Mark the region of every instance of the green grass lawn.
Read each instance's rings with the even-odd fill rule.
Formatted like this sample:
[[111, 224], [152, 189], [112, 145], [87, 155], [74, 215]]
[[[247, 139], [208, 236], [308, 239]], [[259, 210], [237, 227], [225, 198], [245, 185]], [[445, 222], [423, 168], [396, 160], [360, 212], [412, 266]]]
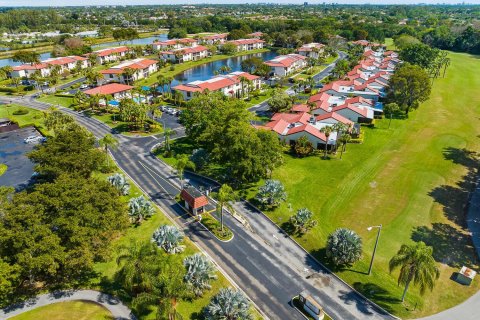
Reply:
[[[394, 119], [389, 129], [387, 120], [377, 120], [374, 128], [363, 127], [364, 144], [349, 144], [341, 161], [338, 155], [322, 161], [320, 153], [303, 159], [285, 155], [285, 164], [274, 171], [273, 178], [282, 181], [288, 194], [287, 201], [274, 211], [265, 212], [281, 227], [300, 208], [307, 207], [313, 212], [318, 223], [309, 233], [296, 240], [316, 257], [333, 269], [324, 255], [327, 236], [338, 227], [346, 227], [354, 230], [363, 238], [364, 257], [351, 268], [334, 271], [356, 289], [386, 309], [403, 318], [416, 318], [441, 311], [464, 301], [480, 289], [480, 281], [475, 280], [469, 288], [452, 281], [450, 277], [464, 265], [479, 271], [479, 263], [464, 222], [465, 206], [468, 200], [468, 193], [474, 185], [474, 176], [479, 165], [478, 160], [472, 159], [473, 153], [480, 151], [480, 141], [478, 134], [480, 111], [480, 97], [477, 90], [480, 86], [480, 57], [464, 54], [450, 53], [451, 63], [446, 76], [435, 81], [430, 100], [422, 104], [418, 110], [412, 112], [407, 120]], [[422, 297], [416, 287], [410, 287], [405, 304], [399, 303], [403, 288], [397, 285], [398, 271], [389, 274], [388, 263], [401, 245], [421, 240], [434, 247], [434, 256], [442, 273], [432, 293], [428, 292]], [[366, 227], [379, 224], [383, 226], [372, 275], [366, 276], [377, 232], [368, 232]], [[187, 139], [180, 139], [171, 146], [176, 153], [191, 153], [192, 146]], [[246, 197], [252, 200], [261, 181], [243, 192]], [[175, 164], [175, 158], [162, 158], [169, 164]]]
[[211, 57], [195, 61], [189, 61], [184, 63], [178, 64], [173, 64], [175, 70], [170, 70], [170, 66], [167, 66], [161, 69], [148, 78], [138, 81], [135, 84], [138, 86], [150, 86], [157, 82], [157, 76], [161, 74], [167, 77], [173, 77], [178, 74], [193, 67], [215, 61], [227, 59], [231, 57], [253, 54], [257, 53], [268, 52], [270, 49], [259, 49], [257, 50], [245, 51], [239, 52], [233, 55], [218, 54]]
[[[99, 277], [91, 284], [96, 288], [108, 292], [121, 295], [118, 291], [119, 288], [112, 281], [114, 275], [118, 268], [115, 261], [118, 248], [122, 245], [127, 245], [133, 240], [146, 241], [150, 241], [152, 235], [155, 229], [164, 224], [171, 224], [170, 220], [157, 208], [157, 212], [149, 219], [145, 221], [139, 226], [132, 225], [127, 231], [125, 235], [115, 241], [111, 259], [104, 263], [96, 263], [95, 270], [99, 273]], [[204, 307], [208, 304], [212, 296], [218, 292], [223, 287], [231, 286], [226, 278], [219, 272], [217, 272], [218, 279], [212, 282], [212, 289], [206, 292], [202, 297], [189, 301], [180, 301], [177, 309], [184, 319], [193, 319], [194, 315], [200, 313]], [[122, 201], [128, 203], [129, 199], [138, 196], [142, 194], [141, 190], [134, 184], [130, 181], [131, 188], [130, 195], [122, 197]], [[185, 240], [186, 250], [180, 255], [184, 257], [195, 253], [199, 251], [188, 238]], [[151, 313], [141, 319], [155, 319], [155, 309]], [[112, 174], [97, 174], [98, 179], [103, 179]], [[129, 304], [128, 298], [124, 301]], [[255, 317], [259, 318], [258, 313]]]
[[84, 301], [70, 301], [68, 302], [60, 302], [41, 307], [35, 309], [10, 318], [12, 320], [36, 320], [40, 319], [57, 320], [75, 319], [78, 320], [107, 320], [114, 319], [112, 314], [105, 308], [97, 303]]
[[[408, 120], [393, 120], [392, 125], [388, 130], [388, 120], [377, 121], [374, 129], [365, 128], [365, 144], [349, 144], [342, 159], [321, 160], [319, 156], [300, 159], [286, 156], [286, 163], [274, 172], [273, 178], [281, 180], [285, 185], [288, 195], [286, 203], [276, 210], [267, 213], [277, 224], [282, 225], [299, 208], [306, 207], [314, 212], [319, 225], [297, 241], [321, 260], [326, 261], [324, 250], [327, 236], [338, 227], [347, 227], [353, 229], [362, 237], [364, 244], [364, 258], [349, 269], [336, 271], [344, 280], [388, 310], [404, 318], [414, 318], [437, 312], [460, 303], [480, 289], [480, 282], [476, 281], [468, 288], [449, 279], [463, 264], [478, 270], [479, 264], [464, 222], [465, 208], [479, 162], [470, 158], [472, 152], [480, 152], [480, 141], [478, 135], [480, 108], [480, 97], [477, 90], [480, 86], [480, 69], [479, 56], [451, 53], [452, 62], [445, 79], [436, 79], [430, 100], [422, 104], [417, 111], [412, 112]], [[404, 306], [399, 301], [403, 288], [396, 285], [398, 271], [389, 275], [388, 262], [402, 244], [421, 240], [434, 247], [434, 254], [442, 274], [433, 292], [428, 292], [422, 298], [417, 288], [411, 286]], [[375, 240], [376, 232], [367, 232], [367, 226], [383, 224], [383, 228], [372, 275], [366, 275]], [[289, 202], [294, 210], [288, 211]], [[252, 187], [250, 197], [256, 191]]]
[[294, 76], [293, 78], [297, 79], [302, 78], [306, 80], [306, 79], [317, 74], [323, 70], [337, 58], [335, 57], [329, 56], [326, 60], [324, 64], [315, 66], [310, 70], [308, 69], [306, 69], [300, 73]]
[[387, 48], [387, 50], [396, 50], [396, 46], [395, 46], [392, 38], [386, 38], [385, 40], [385, 44]]
[[[24, 107], [20, 105], [16, 104], [9, 104], [7, 105], [0, 105], [0, 118], [8, 118], [17, 123], [21, 127], [31, 126], [35, 126], [44, 136], [49, 134], [48, 130], [44, 126], [44, 117], [43, 112], [33, 109]], [[14, 115], [13, 113], [21, 108], [26, 108], [29, 112], [24, 115]]]
[[61, 97], [53, 95], [45, 95], [37, 99], [38, 101], [42, 102], [49, 103], [55, 106], [61, 106], [67, 108], [73, 108], [75, 105], [73, 97]]

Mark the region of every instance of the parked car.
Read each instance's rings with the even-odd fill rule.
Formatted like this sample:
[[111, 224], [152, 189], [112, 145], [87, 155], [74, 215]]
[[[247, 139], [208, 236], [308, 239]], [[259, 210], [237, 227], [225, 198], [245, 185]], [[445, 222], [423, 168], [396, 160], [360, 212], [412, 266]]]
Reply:
[[87, 84], [84, 84], [80, 85], [79, 89], [82, 90], [88, 89], [89, 87], [89, 85]]
[[24, 142], [27, 143], [38, 143], [46, 141], [46, 138], [42, 136], [37, 136], [33, 135], [24, 139]]

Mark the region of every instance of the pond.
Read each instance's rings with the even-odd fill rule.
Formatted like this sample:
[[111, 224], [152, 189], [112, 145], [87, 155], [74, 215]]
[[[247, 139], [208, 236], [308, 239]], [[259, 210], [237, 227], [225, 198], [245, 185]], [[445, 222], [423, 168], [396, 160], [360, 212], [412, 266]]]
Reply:
[[203, 64], [192, 68], [181, 73], [177, 75], [172, 83], [172, 87], [181, 83], [186, 83], [199, 80], [206, 80], [214, 76], [215, 76], [215, 71], [219, 70], [222, 66], [227, 65], [232, 69], [232, 72], [237, 71], [241, 71], [241, 62], [253, 56], [258, 57], [265, 61], [272, 59], [277, 56], [277, 52], [270, 51], [269, 52], [259, 53], [241, 56], [234, 57], [223, 60], [216, 61]]
[[[151, 37], [134, 39], [135, 40], [124, 42], [126, 41], [118, 42], [120, 41], [115, 41], [94, 45], [91, 47], [94, 49], [100, 47], [116, 46], [125, 45], [144, 45], [152, 43], [156, 40], [162, 40], [160, 41], [168, 40], [168, 34], [160, 34]], [[0, 59], [0, 67], [7, 66], [5, 65], [16, 66], [22, 63], [14, 61], [10, 58], [6, 59]], [[40, 60], [45, 60], [51, 58], [51, 54], [52, 53], [49, 52], [40, 54]]]

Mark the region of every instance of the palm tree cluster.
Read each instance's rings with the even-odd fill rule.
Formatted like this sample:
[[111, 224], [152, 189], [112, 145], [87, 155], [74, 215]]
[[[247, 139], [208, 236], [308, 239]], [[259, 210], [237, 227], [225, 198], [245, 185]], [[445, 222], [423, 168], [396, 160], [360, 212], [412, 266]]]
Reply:
[[130, 199], [129, 204], [129, 209], [128, 213], [131, 218], [135, 224], [139, 224], [145, 219], [151, 217], [155, 213], [155, 209], [150, 201], [146, 200], [142, 194], [141, 196], [134, 198]]
[[216, 270], [215, 266], [211, 263], [205, 255], [198, 253], [187, 257], [183, 261], [186, 271], [186, 273], [184, 277], [184, 281], [189, 285], [196, 296], [201, 296], [205, 290], [211, 289], [210, 281], [217, 278], [216, 274]]
[[162, 225], [155, 231], [152, 237], [152, 241], [159, 247], [165, 250], [166, 253], [173, 254], [183, 252], [185, 248], [185, 246], [181, 244], [184, 238], [183, 232], [179, 230], [176, 226], [168, 225]]
[[251, 305], [247, 298], [239, 291], [229, 288], [222, 288], [217, 295], [214, 296], [209, 304], [205, 309], [204, 315], [206, 320], [222, 320], [226, 319], [231, 320], [251, 320], [253, 318], [250, 312]]
[[280, 181], [276, 180], [268, 179], [270, 180], [266, 180], [264, 185], [260, 187], [256, 197], [257, 200], [264, 205], [273, 206], [278, 206], [281, 202], [286, 200], [287, 194], [283, 185]]
[[125, 176], [119, 173], [115, 173], [107, 178], [107, 181], [115, 187], [121, 195], [128, 195], [130, 190], [130, 185]]
[[290, 218], [290, 222], [294, 227], [296, 232], [302, 234], [306, 232], [317, 224], [317, 221], [312, 219], [313, 215], [313, 214], [309, 209], [305, 208], [300, 208], [295, 215]]
[[327, 240], [327, 246], [326, 251], [327, 257], [329, 257], [335, 265], [339, 266], [346, 265], [350, 265], [357, 261], [361, 258], [362, 250], [362, 241], [360, 237], [353, 231], [345, 228], [341, 228], [336, 230], [331, 234], [329, 236]]

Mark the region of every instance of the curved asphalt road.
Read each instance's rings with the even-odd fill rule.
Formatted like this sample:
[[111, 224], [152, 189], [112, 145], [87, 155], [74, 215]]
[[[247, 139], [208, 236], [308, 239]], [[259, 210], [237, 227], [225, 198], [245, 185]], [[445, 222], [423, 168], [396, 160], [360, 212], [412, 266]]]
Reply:
[[[180, 182], [170, 167], [151, 154], [150, 149], [164, 139], [160, 136], [134, 138], [116, 134], [121, 146], [111, 154], [122, 170], [129, 175], [169, 218], [175, 221], [198, 247], [208, 254], [227, 277], [239, 286], [257, 306], [266, 318], [283, 320], [304, 319], [302, 315], [290, 305], [291, 298], [303, 290], [307, 289], [319, 297], [321, 303], [327, 313], [334, 319], [391, 319], [395, 318], [363, 297], [316, 261], [285, 234], [262, 213], [242, 202], [235, 203], [236, 211], [249, 220], [250, 228], [246, 228], [230, 216], [225, 216], [225, 221], [235, 234], [234, 239], [227, 243], [220, 242], [199, 224], [194, 222], [173, 199], [180, 191]], [[102, 122], [66, 108], [59, 108], [64, 112], [71, 115], [99, 139], [112, 130]], [[16, 103], [42, 110], [46, 109], [51, 105], [26, 98], [13, 98]], [[206, 180], [196, 181], [194, 177], [188, 177], [191, 184], [205, 184]], [[178, 136], [184, 135], [181, 130], [176, 129]]]
[[110, 311], [116, 320], [134, 320], [136, 319], [129, 308], [122, 303], [119, 299], [107, 294], [92, 290], [77, 290], [75, 291], [61, 291], [40, 295], [33, 299], [21, 304], [12, 306], [6, 309], [0, 310], [0, 319], [7, 319], [36, 308], [59, 302], [74, 301], [78, 300], [95, 302], [101, 305]]

